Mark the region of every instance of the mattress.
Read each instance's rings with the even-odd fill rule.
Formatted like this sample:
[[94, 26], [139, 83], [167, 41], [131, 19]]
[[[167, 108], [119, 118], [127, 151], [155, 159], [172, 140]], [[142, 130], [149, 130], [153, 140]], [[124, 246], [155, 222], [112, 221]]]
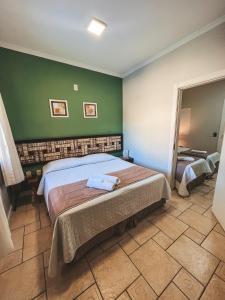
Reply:
[[[54, 224], [53, 236], [49, 266], [48, 273], [50, 277], [56, 276], [59, 271], [60, 265], [72, 262], [78, 249], [93, 237], [114, 225], [119, 223], [156, 202], [161, 200], [170, 198], [171, 192], [168, 182], [163, 174], [158, 173], [154, 175], [128, 185], [122, 187], [112, 192], [105, 193], [96, 197], [91, 200], [75, 206], [59, 214]], [[38, 190], [38, 194], [44, 194], [45, 200], [49, 209], [49, 194], [54, 188], [62, 187], [83, 181], [96, 174], [108, 174], [128, 169], [136, 165], [107, 154], [96, 154], [87, 156], [80, 158], [75, 158], [65, 159], [49, 163], [43, 168], [43, 175]]]

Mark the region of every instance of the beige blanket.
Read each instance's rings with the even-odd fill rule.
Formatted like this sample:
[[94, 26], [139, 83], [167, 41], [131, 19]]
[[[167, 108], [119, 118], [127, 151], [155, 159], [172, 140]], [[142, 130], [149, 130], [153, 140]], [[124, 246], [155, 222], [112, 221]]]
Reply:
[[61, 264], [70, 262], [74, 259], [77, 249], [99, 233], [122, 221], [163, 198], [168, 199], [170, 196], [170, 188], [164, 175], [155, 172], [145, 168], [135, 166], [112, 174], [120, 177], [121, 183], [118, 189], [112, 192], [86, 188], [85, 183], [86, 181], [58, 187], [50, 191], [49, 203], [51, 218], [55, 221], [48, 273], [50, 277], [56, 276], [59, 270]]
[[[110, 192], [100, 189], [90, 188], [86, 186], [87, 180], [82, 181], [78, 182], [61, 186], [55, 188], [50, 191], [48, 200], [49, 212], [52, 222], [54, 223], [57, 217], [64, 212], [69, 209], [91, 200], [99, 196]], [[116, 189], [124, 187], [128, 185], [152, 176], [158, 173], [154, 171], [140, 166], [134, 166], [127, 169], [112, 173], [110, 175], [118, 177], [120, 180], [120, 184], [116, 188]]]

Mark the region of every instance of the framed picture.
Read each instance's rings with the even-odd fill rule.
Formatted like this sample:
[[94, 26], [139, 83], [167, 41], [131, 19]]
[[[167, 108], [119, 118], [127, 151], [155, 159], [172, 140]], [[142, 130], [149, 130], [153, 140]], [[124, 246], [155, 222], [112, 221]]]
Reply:
[[49, 103], [50, 107], [51, 117], [69, 117], [68, 109], [67, 100], [61, 100], [49, 99]]
[[98, 117], [97, 112], [97, 103], [85, 102], [83, 102], [83, 106], [84, 118], [96, 118]]

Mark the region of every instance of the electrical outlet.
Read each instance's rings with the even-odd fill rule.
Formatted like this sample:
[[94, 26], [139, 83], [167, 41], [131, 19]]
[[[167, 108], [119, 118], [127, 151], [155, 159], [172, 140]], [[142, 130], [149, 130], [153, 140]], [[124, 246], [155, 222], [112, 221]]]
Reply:
[[78, 91], [79, 87], [78, 89], [78, 84], [74, 84], [74, 91]]

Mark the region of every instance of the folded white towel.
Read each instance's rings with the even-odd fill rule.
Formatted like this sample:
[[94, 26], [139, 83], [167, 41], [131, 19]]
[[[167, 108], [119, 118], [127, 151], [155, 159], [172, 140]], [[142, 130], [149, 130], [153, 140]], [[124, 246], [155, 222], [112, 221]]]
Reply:
[[202, 150], [197, 150], [193, 149], [190, 151], [198, 153], [205, 153], [206, 155], [207, 151]]
[[194, 161], [194, 158], [193, 157], [185, 156], [178, 156], [178, 160], [187, 161]]
[[113, 191], [115, 188], [116, 184], [111, 181], [98, 178], [94, 177], [90, 177], [87, 182], [87, 187], [95, 188], [97, 189], [101, 189], [109, 191]]
[[91, 177], [99, 180], [106, 180], [111, 182], [117, 185], [120, 183], [120, 179], [118, 177], [109, 175], [101, 174], [96, 174]]

